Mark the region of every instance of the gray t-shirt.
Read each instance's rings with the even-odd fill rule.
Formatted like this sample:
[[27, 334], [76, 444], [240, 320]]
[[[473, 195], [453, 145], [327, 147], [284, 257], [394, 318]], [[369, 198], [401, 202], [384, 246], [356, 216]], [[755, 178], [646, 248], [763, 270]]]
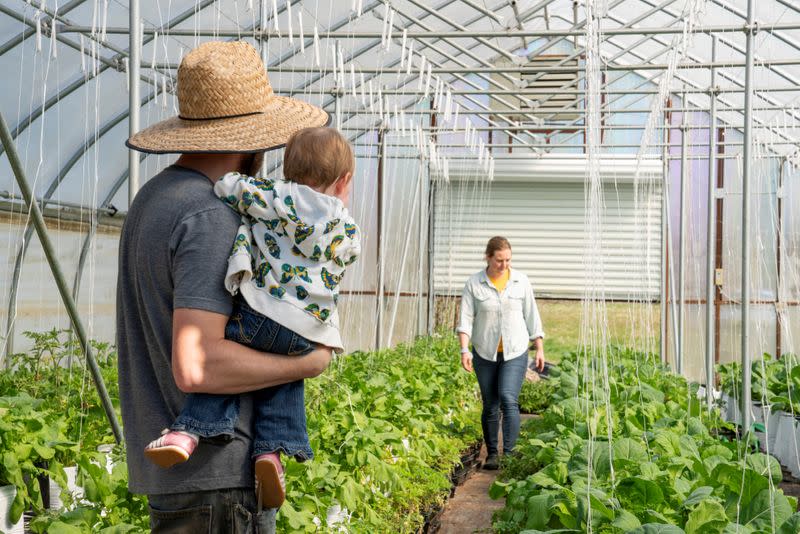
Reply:
[[171, 371], [172, 317], [175, 308], [192, 308], [230, 315], [233, 301], [223, 284], [229, 254], [240, 223], [240, 217], [218, 199], [209, 179], [200, 173], [173, 165], [152, 178], [138, 193], [128, 213], [120, 240], [117, 297], [117, 334], [119, 386], [128, 462], [130, 490], [135, 493], [162, 494], [214, 489], [252, 487], [254, 478], [250, 457], [252, 440], [252, 401], [249, 395], [240, 395], [240, 415], [233, 441], [220, 444], [200, 443], [188, 462], [164, 470], [144, 458], [143, 448], [173, 422], [183, 406], [185, 395], [177, 388]]

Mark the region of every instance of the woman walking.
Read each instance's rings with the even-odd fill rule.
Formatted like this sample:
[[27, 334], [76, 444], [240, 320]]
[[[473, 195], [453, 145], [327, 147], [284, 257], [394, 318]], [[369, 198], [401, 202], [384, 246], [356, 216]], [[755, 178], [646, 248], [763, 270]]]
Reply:
[[[469, 278], [462, 293], [459, 332], [462, 367], [468, 372], [475, 371], [480, 388], [483, 404], [481, 419], [484, 438], [488, 452], [484, 469], [498, 469], [498, 433], [502, 411], [503, 454], [510, 454], [513, 450], [519, 434], [520, 422], [518, 398], [527, 369], [529, 345], [534, 351], [536, 369], [544, 370], [543, 329], [530, 281], [524, 273], [510, 268], [511, 246], [506, 238], [497, 235], [488, 241], [485, 252], [487, 267]], [[468, 347], [472, 340], [472, 350]]]

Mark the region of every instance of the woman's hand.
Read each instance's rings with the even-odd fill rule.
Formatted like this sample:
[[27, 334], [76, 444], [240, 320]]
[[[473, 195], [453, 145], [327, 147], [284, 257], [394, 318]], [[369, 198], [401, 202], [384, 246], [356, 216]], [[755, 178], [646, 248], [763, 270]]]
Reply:
[[471, 353], [466, 352], [461, 354], [461, 364], [465, 371], [469, 372], [473, 372], [473, 357]]
[[536, 349], [535, 354], [535, 366], [538, 371], [541, 372], [545, 369], [545, 362], [544, 351], [541, 346]]

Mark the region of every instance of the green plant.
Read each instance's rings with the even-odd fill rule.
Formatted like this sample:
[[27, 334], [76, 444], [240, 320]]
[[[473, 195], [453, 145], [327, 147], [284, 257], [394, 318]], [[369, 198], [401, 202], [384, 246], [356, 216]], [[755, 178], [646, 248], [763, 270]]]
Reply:
[[38, 477], [49, 476], [60, 482], [67, 483], [62, 468], [63, 463], [73, 461], [77, 453], [76, 445], [66, 439], [66, 423], [56, 413], [42, 409], [44, 402], [25, 394], [14, 397], [0, 397], [0, 485], [12, 484], [18, 489], [10, 510], [10, 518], [12, 523], [16, 522], [25, 510], [30, 509], [39, 512], [43, 510], [43, 503]]
[[519, 396], [519, 405], [522, 413], [539, 413], [545, 410], [549, 405], [551, 401], [551, 394], [556, 390], [555, 383], [545, 379], [534, 382], [524, 381]]
[[45, 512], [38, 515], [31, 521], [30, 528], [33, 533], [64, 534], [96, 533], [111, 534], [149, 532], [149, 517], [146, 496], [132, 494], [128, 491], [127, 478], [127, 467], [124, 461], [115, 461], [110, 473], [106, 468], [106, 455], [98, 453], [83, 453], [77, 458], [78, 472], [78, 485], [83, 488], [84, 496], [75, 500], [68, 492], [61, 492], [66, 504], [66, 510]]
[[561, 362], [562, 372], [552, 403], [541, 419], [526, 427], [516, 449], [519, 455], [505, 466], [504, 478], [492, 485], [491, 496], [506, 498], [506, 507], [495, 515], [494, 531], [501, 533], [592, 530], [600, 533], [646, 532], [705, 533], [742, 532], [793, 532], [800, 519], [796, 499], [774, 489], [781, 477], [780, 467], [775, 459], [752, 451], [742, 443], [721, 441], [719, 432], [724, 426], [717, 413], [703, 414], [695, 398], [696, 388], [668, 371], [648, 355], [610, 348], [604, 358], [581, 354]]

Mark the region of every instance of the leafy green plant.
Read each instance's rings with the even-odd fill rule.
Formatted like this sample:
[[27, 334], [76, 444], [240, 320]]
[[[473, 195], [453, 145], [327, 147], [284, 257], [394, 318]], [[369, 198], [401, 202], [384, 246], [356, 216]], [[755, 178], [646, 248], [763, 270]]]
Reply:
[[84, 494], [82, 498], [74, 499], [70, 493], [62, 491], [62, 496], [66, 503], [66, 510], [45, 512], [38, 515], [30, 522], [30, 530], [35, 533], [62, 534], [77, 534], [89, 532], [97, 532], [107, 534], [149, 532], [149, 516], [146, 496], [129, 493], [127, 485], [127, 467], [124, 461], [115, 461], [110, 473], [106, 468], [106, 455], [98, 453], [83, 453], [77, 458], [78, 472], [78, 484], [83, 490]]
[[522, 413], [539, 413], [545, 410], [549, 405], [551, 401], [551, 395], [556, 388], [555, 383], [548, 380], [540, 380], [535, 382], [525, 381], [522, 386], [519, 397], [519, 405]]
[[[774, 489], [782, 476], [776, 459], [749, 450], [745, 445], [721, 440], [718, 433], [724, 426], [717, 411], [709, 415], [701, 411], [695, 397], [696, 389], [680, 377], [670, 373], [650, 356], [611, 348], [605, 360], [576, 355], [561, 362], [562, 372], [553, 402], [541, 419], [526, 426], [517, 447], [518, 456], [506, 464], [502, 478], [489, 490], [493, 498], [506, 497], [506, 507], [495, 514], [495, 532], [574, 532], [590, 530], [603, 533], [639, 532], [710, 533], [745, 532], [793, 532], [800, 519], [796, 499]], [[608, 365], [607, 375], [601, 371]]]
[[53, 412], [42, 409], [44, 401], [33, 398], [26, 394], [14, 397], [0, 397], [0, 485], [14, 485], [17, 489], [16, 497], [12, 504], [9, 515], [12, 523], [17, 522], [25, 510], [43, 511], [43, 502], [38, 477], [45, 475], [65, 483], [66, 481], [61, 465], [75, 459], [77, 448], [66, 437], [66, 422]]
[[[344, 527], [348, 532], [417, 532], [424, 520], [424, 514], [444, 501], [452, 486], [448, 475], [459, 462], [461, 453], [480, 439], [479, 397], [475, 377], [459, 368], [457, 339], [451, 334], [421, 339], [412, 344], [374, 353], [356, 353], [337, 359], [319, 379], [305, 382], [309, 431], [316, 458], [307, 463], [287, 462], [286, 471], [288, 496], [278, 516], [279, 532], [333, 531]], [[128, 494], [126, 468], [119, 460], [110, 474], [105, 471], [102, 458], [91, 451], [112, 438], [92, 385], [68, 335], [55, 331], [28, 336], [35, 341], [33, 351], [13, 357], [13, 371], [0, 374], [0, 393], [16, 396], [0, 399], [0, 477], [22, 489], [15, 504], [15, 514], [31, 508], [37, 514], [30, 527], [35, 532], [138, 532], [147, 530], [148, 514], [145, 497]], [[78, 484], [85, 488], [85, 496], [77, 501], [62, 493], [68, 507], [60, 511], [43, 511], [36, 475], [47, 474], [65, 488], [66, 480], [62, 465], [78, 464]], [[98, 360], [116, 406], [117, 402], [116, 358], [110, 347], [97, 344]], [[63, 367], [72, 356], [73, 367]], [[7, 464], [15, 469], [1, 470]]]

